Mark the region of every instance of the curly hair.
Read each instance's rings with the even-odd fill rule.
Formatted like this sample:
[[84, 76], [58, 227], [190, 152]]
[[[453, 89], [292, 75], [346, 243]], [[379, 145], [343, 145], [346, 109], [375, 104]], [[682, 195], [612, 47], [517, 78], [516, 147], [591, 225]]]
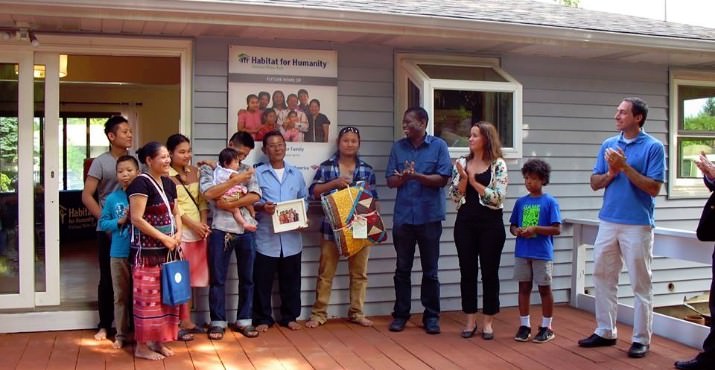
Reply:
[[536, 175], [543, 181], [543, 185], [547, 185], [549, 183], [550, 177], [551, 168], [549, 164], [543, 160], [537, 159], [531, 159], [523, 164], [521, 171], [523, 176], [532, 175]]

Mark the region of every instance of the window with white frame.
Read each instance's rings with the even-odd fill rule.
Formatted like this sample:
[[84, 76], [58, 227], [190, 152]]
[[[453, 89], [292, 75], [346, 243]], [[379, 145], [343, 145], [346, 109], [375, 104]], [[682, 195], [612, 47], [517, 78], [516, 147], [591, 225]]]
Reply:
[[[520, 158], [522, 145], [522, 85], [499, 67], [499, 60], [494, 58], [457, 57], [407, 54], [398, 54], [396, 60], [397, 79], [396, 92], [397, 99], [396, 122], [401, 122], [403, 112], [410, 107], [421, 106], [428, 111], [430, 119], [427, 132], [446, 140], [453, 158], [468, 153], [468, 136], [473, 122], [486, 121], [493, 123], [499, 132], [505, 158]], [[395, 130], [397, 136], [402, 135], [402, 127], [398, 125]]]
[[708, 193], [702, 183], [702, 174], [694, 163], [703, 151], [711, 160], [715, 161], [715, 74], [706, 74], [699, 72], [675, 71], [671, 73], [670, 125], [669, 172], [670, 189], [669, 197], [677, 197], [701, 196]]

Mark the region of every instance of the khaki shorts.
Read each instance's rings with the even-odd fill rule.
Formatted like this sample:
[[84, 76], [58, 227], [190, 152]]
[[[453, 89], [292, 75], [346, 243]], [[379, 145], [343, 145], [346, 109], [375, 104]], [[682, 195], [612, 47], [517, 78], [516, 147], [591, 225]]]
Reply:
[[515, 257], [513, 278], [520, 282], [528, 282], [532, 281], [539, 286], [550, 286], [552, 281], [553, 267], [553, 263], [552, 261]]

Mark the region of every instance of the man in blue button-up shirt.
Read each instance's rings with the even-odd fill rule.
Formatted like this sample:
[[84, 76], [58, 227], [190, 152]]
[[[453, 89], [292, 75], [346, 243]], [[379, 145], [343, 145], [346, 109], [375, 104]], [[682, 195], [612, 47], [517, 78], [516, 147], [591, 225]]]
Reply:
[[421, 300], [424, 307], [423, 323], [425, 331], [430, 334], [437, 334], [441, 331], [439, 325], [440, 299], [438, 272], [439, 244], [442, 231], [442, 222], [445, 218], [445, 197], [444, 187], [450, 178], [452, 166], [446, 143], [441, 139], [427, 134], [428, 114], [422, 107], [415, 107], [407, 110], [404, 115], [402, 126], [406, 137], [396, 142], [392, 148], [386, 170], [387, 183], [389, 187], [398, 189], [394, 208], [393, 229], [393, 239], [397, 257], [394, 280], [396, 296], [392, 322], [389, 328], [392, 331], [402, 331], [410, 315], [411, 305], [411, 274], [415, 252], [415, 245], [419, 246], [423, 274], [421, 286]]
[[262, 194], [261, 199], [256, 206], [258, 226], [256, 233], [257, 248], [254, 268], [255, 296], [254, 303], [253, 322], [259, 331], [264, 331], [274, 324], [272, 316], [271, 293], [274, 275], [278, 272], [279, 292], [281, 300], [281, 316], [279, 324], [294, 330], [302, 328], [296, 321], [300, 314], [301, 304], [300, 295], [302, 242], [301, 233], [297, 230], [275, 233], [272, 220], [272, 216], [276, 209], [276, 203], [296, 199], [305, 199], [307, 195], [305, 180], [299, 169], [285, 162], [286, 144], [282, 135], [277, 131], [267, 132], [263, 139], [263, 151], [269, 162], [256, 166], [256, 175]]

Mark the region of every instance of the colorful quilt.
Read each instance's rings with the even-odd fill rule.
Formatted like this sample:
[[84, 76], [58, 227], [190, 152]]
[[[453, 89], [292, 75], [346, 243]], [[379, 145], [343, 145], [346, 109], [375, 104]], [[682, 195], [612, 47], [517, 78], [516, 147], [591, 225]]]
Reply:
[[[343, 256], [351, 256], [367, 246], [379, 243], [388, 239], [382, 219], [376, 209], [376, 202], [370, 193], [365, 191], [363, 187], [359, 185], [321, 195], [321, 201], [324, 212], [332, 228], [338, 249]], [[357, 217], [366, 218], [367, 228], [367, 239], [354, 239], [352, 225]]]

